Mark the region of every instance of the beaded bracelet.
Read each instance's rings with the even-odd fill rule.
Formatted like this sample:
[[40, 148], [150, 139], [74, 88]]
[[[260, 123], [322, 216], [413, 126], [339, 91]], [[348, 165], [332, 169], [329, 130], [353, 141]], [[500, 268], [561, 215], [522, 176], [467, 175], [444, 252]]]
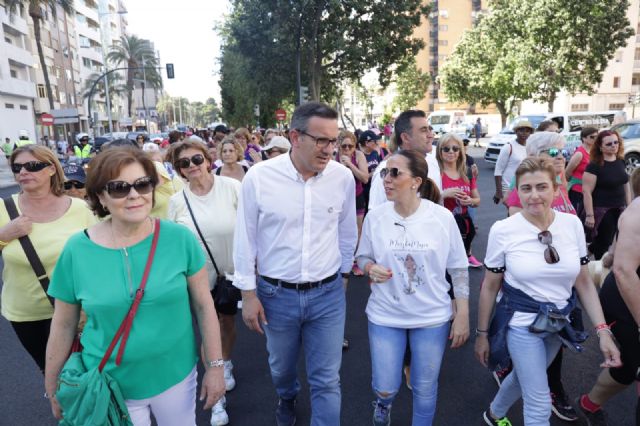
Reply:
[[605, 323], [600, 323], [602, 324], [599, 324], [594, 327], [596, 331], [599, 331], [605, 329], [610, 330], [610, 326], [609, 325]]

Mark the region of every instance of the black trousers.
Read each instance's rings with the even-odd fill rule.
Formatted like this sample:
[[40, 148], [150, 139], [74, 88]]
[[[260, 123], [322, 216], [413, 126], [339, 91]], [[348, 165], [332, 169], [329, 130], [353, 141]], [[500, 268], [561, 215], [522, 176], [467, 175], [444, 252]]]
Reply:
[[51, 319], [46, 320], [22, 322], [10, 322], [21, 343], [37, 364], [44, 375], [46, 347], [49, 336], [51, 323]]

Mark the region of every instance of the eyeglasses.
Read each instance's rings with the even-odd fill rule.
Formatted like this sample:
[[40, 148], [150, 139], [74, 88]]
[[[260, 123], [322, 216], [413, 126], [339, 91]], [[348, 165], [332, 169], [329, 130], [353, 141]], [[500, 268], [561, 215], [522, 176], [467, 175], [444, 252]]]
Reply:
[[69, 180], [71, 181], [65, 181], [63, 185], [65, 190], [71, 190], [73, 186], [74, 187], [77, 189], [81, 189], [85, 188], [85, 183], [73, 180]]
[[349, 150], [355, 148], [355, 145], [349, 144], [344, 144], [339, 147], [344, 150]]
[[551, 232], [547, 230], [548, 231], [543, 231], [538, 234], [538, 238], [539, 242], [547, 246], [544, 252], [544, 256], [545, 260], [548, 264], [554, 264], [559, 262], [560, 258], [558, 253], [556, 249], [552, 246], [553, 238]]
[[594, 133], [594, 134], [586, 136], [586, 138], [592, 139], [596, 139], [597, 138], [597, 134]]
[[37, 172], [42, 170], [51, 165], [51, 164], [45, 162], [35, 161], [30, 161], [23, 163], [12, 163], [11, 168], [13, 173], [16, 174], [20, 173], [20, 172], [23, 167], [29, 172]]
[[300, 133], [314, 140], [315, 143], [317, 147], [324, 148], [330, 145], [334, 145], [334, 146], [338, 143], [338, 139], [337, 138], [331, 139], [322, 137], [318, 137], [311, 135], [308, 133], [304, 131], [300, 130]]
[[397, 178], [400, 174], [404, 173], [402, 171], [397, 168], [384, 168], [380, 170], [380, 176], [383, 180], [388, 174], [391, 178]]
[[150, 177], [146, 176], [133, 181], [133, 184], [123, 181], [111, 181], [106, 184], [104, 190], [106, 190], [110, 197], [117, 199], [126, 198], [133, 187], [139, 195], [146, 195], [153, 191], [154, 186]]
[[445, 146], [447, 147], [443, 147], [442, 150], [443, 152], [447, 153], [451, 151], [455, 152], [453, 153], [458, 153], [460, 150], [461, 149], [457, 146], [453, 146], [451, 147]]
[[547, 153], [550, 157], [555, 158], [561, 155], [566, 158], [567, 156], [568, 158], [569, 153], [567, 150], [563, 149], [562, 150], [557, 148], [550, 148], [548, 149], [540, 152], [543, 153]]
[[198, 166], [204, 163], [205, 159], [203, 155], [201, 154], [197, 154], [189, 158], [187, 157], [178, 159], [175, 164], [177, 168], [189, 168], [192, 162], [195, 166]]
[[619, 145], [619, 141], [615, 140], [617, 141], [606, 142], [608, 143], [603, 143], [604, 146], [610, 147], [615, 145]]

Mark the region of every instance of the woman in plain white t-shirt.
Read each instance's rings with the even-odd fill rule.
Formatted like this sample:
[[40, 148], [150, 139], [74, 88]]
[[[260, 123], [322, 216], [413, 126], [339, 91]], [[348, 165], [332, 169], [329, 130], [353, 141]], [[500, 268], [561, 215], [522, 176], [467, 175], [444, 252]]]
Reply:
[[[168, 218], [189, 228], [196, 236], [202, 246], [207, 260], [206, 264], [211, 290], [216, 285], [217, 273], [208, 253], [194, 223], [185, 199], [187, 199], [199, 228], [218, 269], [229, 280], [233, 280], [234, 268], [232, 257], [233, 247], [233, 237], [235, 228], [237, 207], [241, 184], [238, 180], [223, 176], [215, 176], [211, 171], [211, 157], [207, 148], [203, 143], [186, 141], [181, 143], [173, 149], [173, 162], [176, 170], [189, 184], [181, 191], [172, 196], [169, 203]], [[225, 387], [228, 392], [236, 386], [232, 371], [233, 367], [230, 357], [235, 341], [236, 333], [234, 316], [237, 312], [237, 302], [220, 305], [216, 304], [216, 311], [219, 318], [224, 366]], [[212, 424], [226, 424], [228, 417], [224, 407], [225, 401], [223, 396], [212, 409]]]
[[[451, 339], [453, 348], [461, 346], [469, 337], [468, 298], [468, 261], [461, 236], [452, 213], [438, 204], [440, 194], [434, 182], [427, 177], [427, 164], [423, 156], [414, 151], [400, 151], [388, 159], [385, 167], [380, 172], [388, 202], [370, 211], [365, 220], [359, 247], [356, 256], [359, 265], [372, 280], [371, 294], [366, 308], [372, 364], [372, 382], [377, 399], [374, 404], [374, 424], [388, 424], [392, 403], [401, 383], [403, 359], [408, 338], [412, 353], [411, 380], [413, 388], [413, 425], [431, 425], [435, 414], [438, 376], [447, 338]], [[444, 279], [447, 271], [452, 277], [457, 314], [453, 314], [451, 299], [448, 293], [451, 285]]]
[[[504, 288], [512, 288], [512, 297], [500, 301], [510, 306], [508, 299], [525, 298], [536, 304], [553, 304], [558, 310], [567, 309], [574, 287], [600, 338], [600, 347], [605, 359], [603, 366], [620, 365], [620, 355], [608, 331], [596, 291], [588, 272], [586, 247], [582, 224], [575, 215], [554, 211], [551, 206], [558, 188], [553, 162], [539, 157], [527, 157], [516, 170], [516, 188], [523, 208], [521, 212], [495, 223], [490, 231], [485, 263], [487, 269], [480, 293], [477, 336], [475, 346], [475, 355], [485, 367], [489, 362], [489, 320], [504, 278]], [[551, 398], [546, 375], [547, 366], [555, 357], [562, 343], [557, 332], [532, 332], [529, 328], [538, 314], [516, 311], [511, 317], [502, 315], [506, 334], [506, 346], [514, 369], [502, 383], [499, 392], [483, 415], [484, 422], [489, 425], [509, 424], [505, 416], [511, 405], [522, 396], [524, 404], [524, 425], [548, 425], [551, 412]], [[498, 305], [490, 332], [494, 335], [499, 312], [514, 312], [500, 309]]]

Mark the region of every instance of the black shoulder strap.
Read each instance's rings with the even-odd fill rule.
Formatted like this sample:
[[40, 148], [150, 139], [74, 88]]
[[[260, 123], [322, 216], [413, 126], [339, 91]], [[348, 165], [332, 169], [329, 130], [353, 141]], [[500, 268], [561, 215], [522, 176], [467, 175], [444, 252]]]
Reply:
[[216, 176], [217, 175], [221, 175], [221, 170], [222, 166], [218, 167], [215, 171]]
[[[45, 269], [37, 254], [33, 245], [28, 236], [19, 237], [19, 241], [31, 266], [51, 304], [54, 305], [54, 299], [47, 294], [49, 283], [49, 278]], [[3, 200], [7, 211], [11, 220], [16, 219], [19, 215], [13, 198], [10, 196]]]
[[218, 276], [221, 276], [220, 272], [217, 267], [216, 263], [203, 235], [199, 227], [194, 214], [191, 207], [186, 194], [186, 191], [183, 190], [182, 192], [187, 207], [197, 232], [212, 262]]

